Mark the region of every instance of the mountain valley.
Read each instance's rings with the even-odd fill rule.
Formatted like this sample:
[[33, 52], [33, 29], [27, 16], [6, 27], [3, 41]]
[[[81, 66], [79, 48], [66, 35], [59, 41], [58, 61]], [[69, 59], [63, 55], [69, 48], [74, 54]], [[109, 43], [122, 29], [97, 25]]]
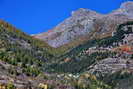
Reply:
[[28, 35], [20, 30], [16, 28], [7, 22], [0, 20], [0, 89], [133, 89], [133, 84], [132, 86], [133, 80], [133, 4], [132, 0], [127, 2], [123, 3], [119, 9], [115, 10], [107, 15], [99, 14], [94, 11], [82, 8], [76, 11], [72, 12], [72, 16], [68, 18], [64, 21], [51, 30], [47, 32], [33, 35], [32, 36]]

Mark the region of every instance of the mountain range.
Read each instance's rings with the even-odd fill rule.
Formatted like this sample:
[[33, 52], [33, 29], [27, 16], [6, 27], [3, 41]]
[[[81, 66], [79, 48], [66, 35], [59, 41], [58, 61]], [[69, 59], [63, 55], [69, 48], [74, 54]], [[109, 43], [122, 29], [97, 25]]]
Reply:
[[13, 26], [7, 22], [0, 20], [0, 89], [133, 89], [133, 84], [132, 86], [133, 80], [133, 1], [129, 1], [122, 4], [119, 9], [115, 10], [108, 14], [100, 14], [94, 11], [82, 8], [72, 12], [72, 16], [68, 18], [59, 24], [54, 28], [46, 32], [30, 36], [18, 29]]

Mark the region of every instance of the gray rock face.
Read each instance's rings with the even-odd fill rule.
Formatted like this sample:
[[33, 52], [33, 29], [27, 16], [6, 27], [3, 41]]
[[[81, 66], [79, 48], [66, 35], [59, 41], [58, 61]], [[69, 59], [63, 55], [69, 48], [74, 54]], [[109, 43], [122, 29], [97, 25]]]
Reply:
[[[40, 36], [36, 35], [36, 38], [41, 38], [39, 39], [44, 38], [42, 39], [44, 40], [48, 42], [48, 44], [52, 46], [53, 47], [58, 47], [62, 45], [70, 42], [71, 41], [72, 41], [82, 35], [84, 35], [88, 33], [94, 29], [93, 27], [94, 19], [95, 19], [100, 16], [102, 15], [98, 14], [97, 13], [90, 10], [85, 9], [81, 8], [79, 10], [72, 12], [72, 16], [64, 21], [60, 24], [55, 27], [52, 32], [48, 33], [48, 36], [45, 36], [43, 37], [43, 36], [41, 33]], [[46, 37], [48, 39], [46, 40], [45, 37]], [[51, 37], [52, 36], [54, 37]]]
[[110, 32], [114, 30], [116, 28], [117, 24], [119, 24], [133, 18], [133, 2], [126, 2], [121, 5], [120, 9], [113, 11], [113, 12], [106, 15], [99, 14], [93, 11], [87, 9], [81, 8], [79, 10], [75, 11], [72, 12], [72, 16], [68, 18], [54, 28], [49, 32], [38, 34], [33, 36], [36, 38], [46, 41], [51, 46], [56, 48], [73, 41], [76, 39], [80, 38], [80, 36], [87, 35], [91, 32], [95, 30], [97, 30], [100, 32], [96, 32], [97, 34], [102, 33], [100, 34], [104, 34], [110, 31]]
[[129, 1], [125, 3], [124, 2], [121, 6], [122, 11], [123, 9], [124, 14], [128, 15], [129, 17], [133, 17], [133, 2]]

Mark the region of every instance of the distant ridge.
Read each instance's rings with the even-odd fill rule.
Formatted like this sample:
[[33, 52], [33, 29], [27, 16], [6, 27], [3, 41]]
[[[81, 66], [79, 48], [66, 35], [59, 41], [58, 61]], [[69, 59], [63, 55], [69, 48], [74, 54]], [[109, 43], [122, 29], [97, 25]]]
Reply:
[[[72, 12], [72, 16], [68, 18], [59, 24], [54, 28], [50, 31], [38, 34], [35, 34], [34, 37], [42, 40], [46, 42], [51, 46], [57, 48], [64, 45], [69, 45], [71, 48], [74, 40], [74, 45], [78, 45], [83, 43], [78, 41], [83, 39], [85, 40], [83, 42], [90, 39], [98, 36], [102, 37], [106, 33], [110, 34], [113, 30], [115, 30], [116, 25], [122, 23], [131, 19], [133, 19], [133, 1], [123, 2], [119, 9], [115, 10], [112, 12], [106, 15], [104, 15], [97, 13], [94, 11], [87, 9], [81, 8], [77, 10]], [[93, 36], [92, 34], [93, 32]]]

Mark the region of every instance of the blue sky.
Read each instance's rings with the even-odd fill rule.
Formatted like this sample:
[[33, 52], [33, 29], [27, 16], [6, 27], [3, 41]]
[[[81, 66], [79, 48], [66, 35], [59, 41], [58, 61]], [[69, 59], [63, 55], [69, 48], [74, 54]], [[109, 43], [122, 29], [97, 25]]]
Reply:
[[77, 10], [79, 8], [86, 8], [97, 11], [97, 12], [105, 14], [106, 13], [108, 13], [115, 9], [119, 8], [119, 7], [122, 2], [129, 1], [127, 0], [0, 0], [0, 19], [2, 19], [6, 21], [25, 32], [29, 34], [34, 34], [47, 31], [48, 30], [54, 27], [59, 23], [71, 15], [71, 13], [73, 10]]

